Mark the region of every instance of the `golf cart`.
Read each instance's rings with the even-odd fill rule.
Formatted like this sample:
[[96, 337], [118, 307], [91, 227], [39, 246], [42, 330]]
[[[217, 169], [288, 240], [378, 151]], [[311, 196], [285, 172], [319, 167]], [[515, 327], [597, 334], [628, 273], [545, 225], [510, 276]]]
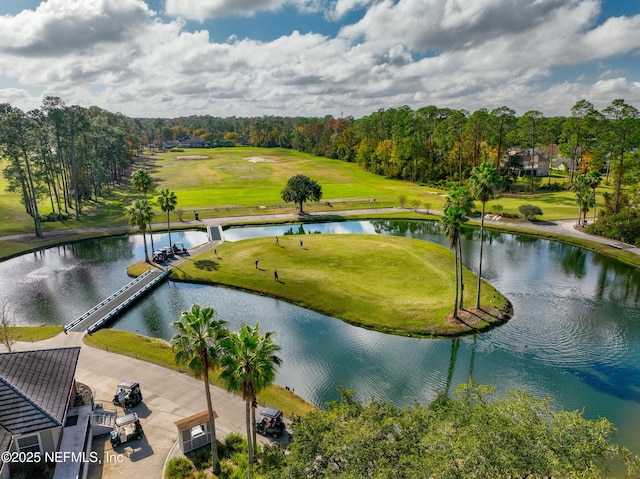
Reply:
[[175, 254], [187, 254], [187, 250], [183, 243], [182, 242], [178, 242], [173, 244], [173, 250]]
[[152, 257], [153, 262], [160, 263], [162, 263], [167, 259], [164, 252], [161, 250], [157, 250], [153, 252]]
[[278, 409], [270, 407], [266, 407], [262, 409], [260, 417], [256, 425], [257, 432], [263, 435], [268, 436], [279, 437], [284, 432], [285, 426], [283, 419], [283, 413]]
[[175, 255], [173, 249], [167, 246], [160, 248], [160, 251], [162, 251], [167, 259], [169, 258], [173, 258]]
[[112, 446], [114, 447], [133, 439], [140, 440], [144, 433], [138, 417], [136, 413], [131, 413], [117, 418], [116, 419], [114, 428], [109, 435]]
[[142, 395], [139, 383], [131, 381], [123, 381], [118, 385], [118, 389], [112, 401], [115, 406], [122, 406], [123, 400], [125, 408], [130, 408], [141, 402], [143, 398]]

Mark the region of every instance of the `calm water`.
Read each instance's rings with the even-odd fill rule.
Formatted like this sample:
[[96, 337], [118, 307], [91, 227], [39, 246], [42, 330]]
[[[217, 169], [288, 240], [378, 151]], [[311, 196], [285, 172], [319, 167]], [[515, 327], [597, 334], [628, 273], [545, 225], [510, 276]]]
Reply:
[[[500, 392], [519, 387], [540, 396], [552, 396], [565, 409], [583, 409], [587, 417], [607, 416], [619, 429], [618, 441], [640, 452], [640, 272], [599, 255], [562, 244], [515, 235], [491, 233], [486, 236], [484, 277], [510, 299], [516, 312], [510, 322], [485, 334], [456, 341], [403, 338], [364, 330], [281, 301], [222, 288], [166, 282], [115, 322], [112, 327], [168, 339], [173, 333], [169, 324], [194, 303], [213, 306], [234, 330], [242, 324], [260, 322], [263, 330], [276, 330], [284, 362], [276, 383], [293, 388], [299, 395], [319, 405], [337, 397], [336, 389], [342, 385], [356, 390], [360, 398], [383, 397], [400, 404], [429, 401], [438, 390], [452, 389], [471, 375], [476, 382], [495, 385]], [[0, 288], [15, 299], [20, 323], [32, 324], [68, 322], [129, 281], [125, 273], [126, 266], [143, 255], [139, 236], [88, 241], [75, 245], [50, 249], [0, 263]], [[305, 232], [396, 234], [446, 244], [435, 223], [424, 222], [369, 221], [305, 226]], [[291, 226], [237, 228], [226, 232], [227, 240], [234, 241], [250, 237], [284, 235]], [[476, 269], [479, 233], [471, 229], [464, 235], [463, 260], [472, 270]], [[171, 234], [178, 240], [193, 245], [205, 241], [204, 233]], [[159, 235], [153, 235], [157, 245], [169, 243]]]

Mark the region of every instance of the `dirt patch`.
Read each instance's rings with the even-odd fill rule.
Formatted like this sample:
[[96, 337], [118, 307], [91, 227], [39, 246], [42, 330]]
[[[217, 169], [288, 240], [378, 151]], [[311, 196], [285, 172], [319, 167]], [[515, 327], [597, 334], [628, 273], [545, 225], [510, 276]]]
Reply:
[[272, 156], [255, 156], [246, 158], [244, 158], [250, 162], [256, 163], [260, 162], [271, 163], [275, 163], [284, 161], [283, 159], [278, 157]]
[[192, 155], [188, 156], [179, 156], [175, 157], [175, 159], [180, 160], [198, 160], [209, 159], [209, 157], [208, 156], [196, 155]]
[[458, 327], [467, 327], [471, 329], [485, 330], [490, 325], [502, 323], [508, 320], [510, 316], [508, 312], [502, 311], [494, 307], [486, 307], [478, 308], [467, 307], [458, 311], [458, 319], [454, 318], [453, 313], [450, 313], [446, 318], [446, 322], [451, 325]]

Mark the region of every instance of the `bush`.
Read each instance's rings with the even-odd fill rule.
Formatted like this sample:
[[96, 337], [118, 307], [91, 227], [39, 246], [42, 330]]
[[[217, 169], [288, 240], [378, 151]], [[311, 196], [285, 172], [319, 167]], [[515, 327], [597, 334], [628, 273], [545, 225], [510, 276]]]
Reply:
[[542, 210], [537, 206], [530, 204], [524, 204], [519, 207], [520, 212], [527, 220], [531, 220], [538, 216], [543, 214]]
[[165, 477], [167, 479], [192, 479], [194, 476], [193, 468], [193, 464], [187, 459], [183, 457], [178, 457], [170, 460], [167, 466]]
[[261, 452], [258, 454], [260, 467], [259, 468], [261, 472], [277, 471], [282, 470], [285, 466], [285, 449], [279, 444], [278, 443], [271, 445], [264, 445]]
[[493, 214], [497, 215], [502, 213], [504, 209], [503, 205], [497, 204], [493, 204], [491, 205], [490, 205], [489, 209]]
[[212, 460], [211, 451], [210, 447], [205, 447], [198, 450], [192, 460], [197, 470], [201, 470], [212, 466]]
[[616, 214], [605, 214], [601, 215], [596, 223], [587, 227], [587, 231], [593, 234], [597, 234], [608, 238], [615, 239], [638, 246], [640, 243], [640, 211], [632, 208], [627, 208]]
[[242, 435], [238, 433], [231, 433], [227, 435], [225, 440], [224, 457], [230, 458], [232, 456], [236, 453], [247, 453], [248, 447], [246, 438]]

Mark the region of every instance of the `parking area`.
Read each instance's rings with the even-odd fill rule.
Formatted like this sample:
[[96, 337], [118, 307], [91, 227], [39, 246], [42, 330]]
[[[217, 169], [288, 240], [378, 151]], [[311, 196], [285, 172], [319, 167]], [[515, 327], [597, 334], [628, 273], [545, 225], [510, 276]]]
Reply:
[[[138, 477], [161, 478], [166, 460], [172, 452], [178, 438], [175, 422], [207, 409], [203, 382], [186, 375], [138, 360], [89, 347], [82, 343], [83, 333], [61, 334], [48, 340], [35, 343], [15, 343], [15, 351], [80, 346], [81, 351], [76, 373], [76, 380], [91, 387], [96, 402], [103, 403], [105, 408], [114, 408], [111, 402], [120, 382], [125, 379], [131, 379], [140, 383], [144, 401], [130, 409], [137, 413], [144, 430], [144, 435], [141, 440], [133, 440], [112, 449], [108, 435], [96, 437], [93, 449], [103, 454], [102, 468], [94, 468], [89, 472], [92, 479], [102, 478], [106, 479]], [[211, 390], [214, 407], [218, 415], [215, 432], [220, 440], [230, 432], [244, 433], [245, 408], [243, 399], [224, 390], [212, 386]], [[119, 416], [123, 414], [122, 408], [117, 408]]]

